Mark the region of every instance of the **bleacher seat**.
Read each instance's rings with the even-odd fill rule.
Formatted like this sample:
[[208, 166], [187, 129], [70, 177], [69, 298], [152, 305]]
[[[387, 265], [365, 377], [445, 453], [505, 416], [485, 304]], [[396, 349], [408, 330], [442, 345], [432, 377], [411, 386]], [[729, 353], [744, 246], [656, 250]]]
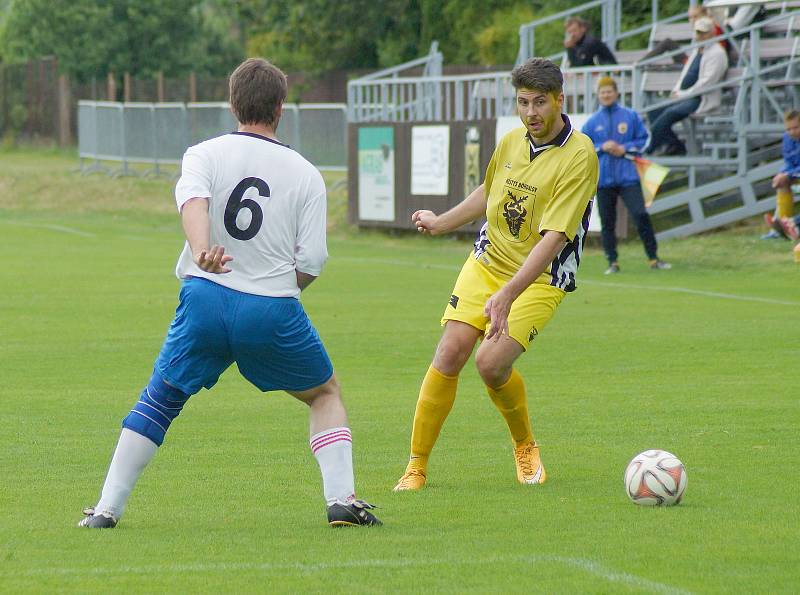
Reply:
[[762, 32], [766, 35], [784, 36], [787, 37], [797, 34], [800, 30], [800, 18], [789, 18], [765, 25]]
[[649, 50], [645, 49], [639, 50], [614, 50], [614, 54], [619, 64], [632, 64], [641, 60], [643, 57]]
[[683, 22], [671, 23], [656, 23], [653, 28], [651, 35], [651, 48], [655, 43], [668, 39], [678, 42], [690, 42], [693, 38], [693, 33], [691, 24], [687, 21]]
[[800, 8], [800, 1], [794, 0], [795, 1], [773, 2], [767, 2], [764, 6], [767, 11], [775, 11], [784, 12], [799, 8]]
[[671, 92], [680, 76], [680, 71], [645, 71], [642, 80], [642, 90], [646, 92], [656, 93]]
[[[640, 49], [636, 50], [615, 50], [614, 54], [619, 64], [633, 64], [641, 61], [650, 50], [648, 49]], [[679, 66], [673, 62], [672, 57], [657, 56], [658, 59], [648, 65], [658, 68], [669, 67], [675, 67]]]
[[[777, 61], [782, 61], [797, 55], [800, 48], [800, 38], [792, 36], [793, 37], [764, 38], [760, 40], [759, 50], [762, 63]], [[750, 42], [749, 38], [744, 38], [741, 42], [739, 54], [739, 63], [742, 64], [745, 59], [749, 60], [750, 48]]]

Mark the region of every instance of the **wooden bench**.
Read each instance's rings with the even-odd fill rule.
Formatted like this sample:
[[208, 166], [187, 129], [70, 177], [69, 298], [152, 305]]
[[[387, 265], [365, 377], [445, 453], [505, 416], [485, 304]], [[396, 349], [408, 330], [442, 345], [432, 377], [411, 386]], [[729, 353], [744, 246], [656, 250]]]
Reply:
[[[633, 64], [641, 61], [650, 50], [648, 49], [640, 49], [638, 50], [618, 50], [614, 51], [615, 56], [619, 64]], [[658, 56], [656, 60], [648, 64], [648, 66], [662, 67], [667, 66], [674, 66], [675, 64], [671, 56]]]
[[788, 37], [800, 31], [800, 17], [795, 16], [774, 23], [770, 23], [764, 26], [762, 30], [762, 34], [766, 35], [770, 34]]
[[[791, 58], [797, 55], [800, 47], [800, 38], [791, 35], [791, 37], [773, 38], [769, 38], [761, 39], [759, 45], [759, 55], [762, 62], [769, 62]], [[750, 56], [750, 42], [749, 38], [745, 38], [741, 43], [739, 55], [739, 60], [740, 66], [743, 62], [743, 58], [749, 60]]]
[[694, 36], [691, 23], [687, 22], [669, 23], [665, 24], [661, 23], [656, 23], [651, 34], [651, 48], [655, 43], [668, 39], [678, 42], [692, 40]]

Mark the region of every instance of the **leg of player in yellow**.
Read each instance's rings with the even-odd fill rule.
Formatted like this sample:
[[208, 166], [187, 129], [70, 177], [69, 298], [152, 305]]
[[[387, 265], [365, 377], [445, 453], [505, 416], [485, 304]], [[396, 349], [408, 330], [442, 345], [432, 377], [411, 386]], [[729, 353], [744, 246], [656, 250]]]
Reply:
[[486, 386], [491, 399], [505, 419], [514, 442], [515, 460], [518, 482], [528, 484], [543, 484], [546, 479], [546, 474], [539, 455], [539, 448], [533, 437], [527, 404], [527, 399], [524, 381], [517, 371], [513, 369], [513, 364], [523, 352], [523, 348], [516, 340], [504, 335], [497, 341], [483, 341], [476, 354], [476, 366]]
[[469, 358], [480, 335], [480, 330], [462, 322], [450, 320], [446, 324], [433, 361], [422, 383], [416, 407], [412, 429], [411, 454], [406, 471], [395, 487], [393, 491], [416, 490], [421, 489], [426, 483], [428, 458], [455, 400], [458, 379], [458, 375]]

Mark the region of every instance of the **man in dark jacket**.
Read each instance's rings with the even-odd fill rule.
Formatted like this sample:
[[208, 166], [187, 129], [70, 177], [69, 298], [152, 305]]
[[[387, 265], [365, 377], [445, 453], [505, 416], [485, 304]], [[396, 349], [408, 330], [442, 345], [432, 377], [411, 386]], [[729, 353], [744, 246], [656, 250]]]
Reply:
[[590, 137], [598, 154], [600, 171], [597, 195], [602, 228], [602, 243], [609, 265], [606, 274], [619, 273], [619, 267], [615, 232], [617, 212], [616, 208], [618, 197], [622, 199], [636, 225], [652, 269], [668, 269], [672, 266], [660, 260], [657, 254], [657, 245], [651, 220], [645, 208], [639, 177], [633, 161], [625, 158], [626, 154], [640, 154], [649, 141], [649, 135], [639, 115], [633, 110], [620, 106], [617, 102], [619, 95], [615, 80], [607, 76], [599, 79], [597, 92], [600, 108], [593, 114], [582, 128], [582, 132]]
[[586, 20], [576, 17], [569, 17], [565, 23], [565, 38], [564, 45], [567, 51], [569, 66], [573, 67], [592, 66], [602, 64], [617, 64], [616, 58], [607, 46], [600, 40], [593, 38], [588, 32], [590, 23]]

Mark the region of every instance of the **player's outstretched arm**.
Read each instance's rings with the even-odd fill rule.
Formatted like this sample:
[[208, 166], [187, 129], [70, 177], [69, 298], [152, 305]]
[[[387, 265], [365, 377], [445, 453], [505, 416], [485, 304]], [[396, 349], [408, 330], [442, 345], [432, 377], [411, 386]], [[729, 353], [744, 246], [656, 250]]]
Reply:
[[559, 254], [566, 244], [567, 238], [564, 233], [555, 231], [547, 231], [529, 254], [522, 266], [507, 284], [496, 293], [490, 297], [485, 306], [484, 314], [490, 321], [490, 327], [485, 336], [485, 340], [499, 340], [500, 336], [508, 333], [508, 316], [514, 300], [541, 275], [554, 258]]
[[459, 204], [439, 216], [429, 210], [421, 210], [414, 212], [411, 219], [419, 232], [437, 235], [450, 232], [470, 222], [483, 217], [486, 209], [486, 200], [483, 183]]
[[213, 273], [227, 273], [232, 270], [226, 266], [228, 262], [232, 261], [233, 257], [226, 255], [224, 247], [216, 245], [209, 247], [210, 239], [210, 224], [208, 214], [208, 200], [204, 198], [192, 198], [183, 204], [181, 208], [181, 216], [183, 228], [195, 262], [202, 270]]

